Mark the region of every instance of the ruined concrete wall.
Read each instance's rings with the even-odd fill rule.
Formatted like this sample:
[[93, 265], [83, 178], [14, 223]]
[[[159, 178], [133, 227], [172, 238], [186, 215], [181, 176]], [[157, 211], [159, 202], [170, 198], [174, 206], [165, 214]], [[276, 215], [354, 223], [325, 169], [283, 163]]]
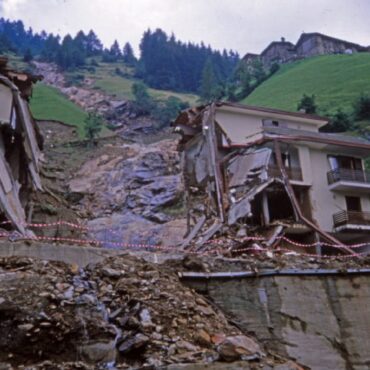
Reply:
[[244, 143], [247, 141], [245, 139], [250, 136], [261, 132], [262, 128], [262, 117], [252, 116], [243, 114], [233, 113], [226, 111], [216, 110], [216, 120], [225, 132], [226, 132], [233, 143], [238, 144]]
[[370, 367], [370, 353], [368, 349], [370, 341], [370, 317], [368, 309], [370, 305], [370, 275], [357, 275], [355, 276], [286, 276], [224, 280], [210, 280], [191, 285], [201, 289], [246, 332], [255, 334], [260, 341], [281, 354], [296, 358], [298, 362], [316, 370], [334, 369], [339, 370], [364, 370]]

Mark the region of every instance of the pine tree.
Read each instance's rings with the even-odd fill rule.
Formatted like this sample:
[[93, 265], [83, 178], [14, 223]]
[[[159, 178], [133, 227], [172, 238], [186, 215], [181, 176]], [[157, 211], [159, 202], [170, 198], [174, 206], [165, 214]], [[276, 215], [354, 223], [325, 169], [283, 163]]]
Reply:
[[109, 54], [115, 59], [115, 61], [119, 59], [122, 55], [121, 50], [119, 44], [117, 40], [115, 40], [109, 50]]
[[215, 98], [216, 91], [217, 87], [216, 77], [214, 71], [214, 69], [212, 63], [210, 59], [208, 59], [205, 64], [203, 69], [202, 76], [200, 91], [200, 95], [203, 102], [208, 102]]
[[135, 65], [137, 61], [133, 51], [133, 49], [129, 42], [126, 42], [123, 48], [122, 55], [123, 57], [123, 61], [128, 65], [133, 66]]

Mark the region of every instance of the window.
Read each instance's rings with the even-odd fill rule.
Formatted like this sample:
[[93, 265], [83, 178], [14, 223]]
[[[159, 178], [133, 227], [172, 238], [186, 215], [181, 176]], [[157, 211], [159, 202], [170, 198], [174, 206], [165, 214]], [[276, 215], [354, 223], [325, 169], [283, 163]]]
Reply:
[[352, 196], [347, 196], [345, 197], [346, 203], [347, 211], [360, 212], [361, 212], [361, 201], [360, 197]]
[[339, 169], [358, 170], [363, 170], [362, 165], [362, 161], [360, 158], [356, 158], [344, 156], [328, 156], [328, 159], [330, 164], [330, 168], [333, 170]]

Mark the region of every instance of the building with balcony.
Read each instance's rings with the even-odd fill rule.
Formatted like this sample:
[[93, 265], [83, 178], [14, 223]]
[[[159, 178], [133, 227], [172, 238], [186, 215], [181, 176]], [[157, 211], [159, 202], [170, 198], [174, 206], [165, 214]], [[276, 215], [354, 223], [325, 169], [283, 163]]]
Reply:
[[[370, 141], [346, 135], [323, 133], [318, 130], [328, 123], [327, 119], [319, 116], [222, 102], [186, 110], [179, 115], [174, 123], [175, 129], [182, 134], [180, 149], [183, 153], [183, 167], [188, 193], [188, 207], [196, 225], [202, 215], [197, 213], [197, 202], [203, 201], [206, 208], [203, 215], [216, 215], [219, 223], [235, 229], [250, 228], [283, 228], [285, 235], [301, 240], [351, 244], [370, 240], [370, 176], [365, 169], [365, 159], [370, 156]], [[203, 235], [211, 235], [213, 230], [203, 230]]]

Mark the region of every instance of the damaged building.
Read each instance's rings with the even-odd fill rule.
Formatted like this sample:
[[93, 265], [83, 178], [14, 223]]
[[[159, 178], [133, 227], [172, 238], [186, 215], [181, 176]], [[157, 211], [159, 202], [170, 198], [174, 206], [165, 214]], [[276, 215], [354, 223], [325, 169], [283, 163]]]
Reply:
[[182, 136], [180, 146], [186, 191], [185, 198], [188, 210], [188, 231], [183, 247], [193, 244], [200, 246], [217, 235], [236, 237], [263, 236], [263, 246], [271, 247], [284, 236], [297, 242], [317, 244], [309, 252], [320, 254], [327, 244], [337, 245], [346, 253], [353, 253], [345, 244], [368, 242], [370, 226], [370, 176], [365, 170], [364, 159], [370, 156], [370, 142], [350, 136], [318, 132], [320, 128], [328, 123], [327, 119], [319, 116], [222, 102], [185, 110], [178, 116], [173, 125]]
[[40, 169], [42, 139], [38, 131], [29, 109], [28, 101], [32, 93], [32, 85], [42, 78], [26, 73], [14, 71], [7, 67], [7, 59], [0, 56], [0, 174], [0, 221], [10, 221], [13, 227], [22, 234], [27, 233], [25, 228], [27, 207], [31, 190], [42, 190], [39, 173]]

